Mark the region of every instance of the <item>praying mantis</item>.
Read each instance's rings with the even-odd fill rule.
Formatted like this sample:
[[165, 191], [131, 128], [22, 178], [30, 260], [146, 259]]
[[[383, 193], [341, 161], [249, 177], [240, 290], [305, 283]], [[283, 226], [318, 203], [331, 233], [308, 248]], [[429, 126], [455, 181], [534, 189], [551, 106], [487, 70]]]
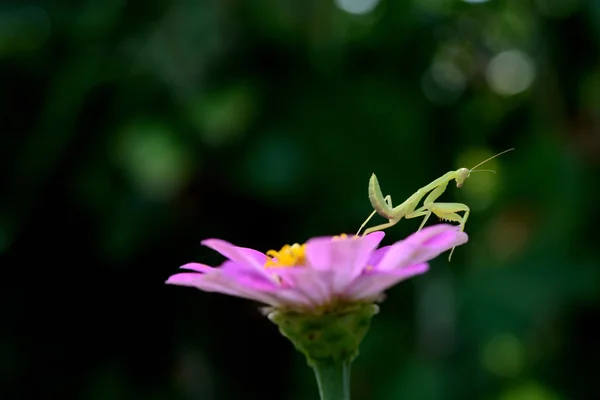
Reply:
[[[408, 219], [425, 216], [417, 232], [421, 230], [432, 213], [442, 220], [458, 222], [460, 231], [464, 231], [464, 227], [470, 212], [469, 206], [461, 203], [436, 203], [435, 200], [442, 195], [451, 181], [455, 179], [457, 188], [461, 187], [472, 172], [482, 171], [495, 172], [490, 170], [477, 170], [475, 169], [492, 159], [515, 149], [512, 148], [501, 152], [481, 162], [470, 169], [462, 168], [447, 173], [418, 190], [400, 205], [393, 207], [390, 194], [384, 197], [377, 178], [373, 172], [368, 186], [369, 199], [374, 210], [361, 226], [356, 235], [358, 236], [364, 227], [376, 213], [386, 218], [388, 222], [367, 229], [363, 232], [363, 236], [373, 232], [382, 230], [394, 226], [403, 218]], [[429, 192], [421, 207], [417, 208], [418, 203]], [[448, 259], [450, 261], [454, 250], [453, 246]], [[464, 212], [462, 218], [457, 212]]]

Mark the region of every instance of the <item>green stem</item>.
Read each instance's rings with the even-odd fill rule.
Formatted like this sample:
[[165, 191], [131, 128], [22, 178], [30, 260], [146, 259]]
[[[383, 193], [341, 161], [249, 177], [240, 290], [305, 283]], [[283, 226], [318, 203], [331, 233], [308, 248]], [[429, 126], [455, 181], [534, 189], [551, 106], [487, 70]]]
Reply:
[[326, 360], [312, 360], [312, 366], [315, 372], [320, 394], [321, 400], [350, 400], [350, 373], [351, 361], [344, 361], [336, 362], [332, 360], [324, 359]]

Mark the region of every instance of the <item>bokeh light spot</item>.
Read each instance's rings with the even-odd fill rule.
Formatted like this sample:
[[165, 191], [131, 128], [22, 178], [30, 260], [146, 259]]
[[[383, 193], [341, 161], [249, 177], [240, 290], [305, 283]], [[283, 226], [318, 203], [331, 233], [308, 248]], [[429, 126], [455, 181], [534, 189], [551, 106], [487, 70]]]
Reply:
[[487, 80], [492, 90], [500, 95], [507, 96], [518, 94], [528, 89], [534, 80], [535, 70], [533, 63], [529, 56], [524, 53], [517, 50], [511, 50], [502, 52], [497, 55], [489, 62], [486, 73]]
[[465, 89], [466, 85], [466, 78], [462, 71], [453, 63], [449, 61], [435, 61], [421, 79], [421, 88], [427, 99], [434, 103], [445, 105], [454, 103], [461, 96]]
[[491, 372], [496, 375], [503, 377], [512, 377], [516, 376], [522, 371], [524, 362], [524, 347], [520, 340], [515, 336], [511, 334], [501, 334], [494, 337], [485, 345], [482, 356], [483, 365]]
[[520, 385], [514, 388], [510, 389], [500, 396], [499, 400], [560, 400], [561, 397], [550, 389], [533, 380]]
[[520, 252], [524, 251], [533, 239], [538, 223], [538, 218], [537, 211], [530, 206], [532, 205], [521, 204], [510, 207], [506, 207], [495, 217], [489, 223], [487, 237], [489, 251], [486, 257], [502, 261], [517, 256]]
[[118, 162], [126, 171], [134, 185], [146, 196], [158, 199], [167, 199], [177, 194], [188, 178], [192, 165], [191, 156], [182, 145], [178, 143], [172, 131], [167, 127], [157, 123], [136, 123], [126, 128], [119, 138], [117, 152]]
[[216, 147], [228, 144], [242, 137], [255, 115], [256, 111], [257, 97], [252, 86], [245, 84], [235, 84], [213, 94], [208, 94], [199, 99], [192, 105], [191, 116], [192, 121], [199, 131], [204, 142], [211, 146]]
[[437, 62], [432, 65], [431, 71], [433, 79], [440, 85], [450, 90], [458, 92], [464, 90], [466, 78], [460, 69], [450, 62]]
[[352, 14], [359, 15], [366, 14], [374, 10], [378, 4], [380, 0], [334, 0], [337, 7], [346, 12]]

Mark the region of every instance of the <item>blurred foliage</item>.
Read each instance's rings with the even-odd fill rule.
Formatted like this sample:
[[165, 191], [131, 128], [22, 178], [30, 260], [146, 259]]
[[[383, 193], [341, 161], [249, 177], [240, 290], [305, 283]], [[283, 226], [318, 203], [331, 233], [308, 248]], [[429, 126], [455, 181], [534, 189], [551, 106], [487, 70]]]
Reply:
[[[49, 0], [42, 3], [4, 1], [0, 6], [1, 135], [0, 148], [0, 254], [3, 271], [0, 376], [4, 399], [316, 399], [316, 384], [303, 359], [250, 302], [163, 284], [179, 265], [195, 260], [215, 264], [222, 260], [197, 242], [211, 236], [263, 251], [316, 236], [354, 232], [370, 211], [366, 188], [370, 174], [376, 171], [383, 189], [397, 203], [448, 170], [473, 164], [508, 147], [517, 148], [485, 166], [498, 172], [474, 174], [460, 191], [451, 185], [442, 200], [466, 202], [473, 210], [466, 228], [471, 241], [457, 250], [450, 264], [443, 255], [432, 263], [432, 272], [390, 290], [353, 368], [353, 396], [357, 399], [470, 399], [527, 400], [594, 399], [600, 352], [596, 323], [600, 315], [599, 195], [600, 125], [600, 2], [593, 0], [284, 0], [156, 1], [90, 0], [72, 3]], [[408, 220], [389, 230], [386, 245], [416, 230], [420, 221]]]

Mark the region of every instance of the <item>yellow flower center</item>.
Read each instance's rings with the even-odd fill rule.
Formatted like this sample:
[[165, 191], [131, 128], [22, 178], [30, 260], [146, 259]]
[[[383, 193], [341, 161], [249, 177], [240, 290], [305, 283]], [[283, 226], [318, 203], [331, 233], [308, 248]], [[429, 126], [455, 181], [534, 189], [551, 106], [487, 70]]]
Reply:
[[[332, 240], [345, 240], [349, 238], [348, 235], [344, 233], [338, 236], [334, 236], [333, 235]], [[357, 239], [360, 237], [355, 235], [351, 237], [350, 238], [351, 239]]]
[[264, 266], [267, 268], [272, 267], [285, 267], [304, 266], [306, 261], [305, 256], [305, 252], [306, 244], [301, 244], [296, 243], [292, 245], [285, 245], [278, 251], [274, 250], [270, 250], [265, 254], [269, 257]]
[[[285, 267], [306, 266], [306, 261], [305, 254], [306, 244], [302, 244], [294, 243], [296, 244], [283, 246], [279, 251], [275, 250], [270, 250], [266, 252], [267, 260], [264, 265], [265, 268], [274, 267]], [[348, 239], [348, 234], [342, 234], [338, 236], [333, 236], [332, 240], [344, 240]], [[353, 236], [352, 239], [358, 238], [358, 236]]]

